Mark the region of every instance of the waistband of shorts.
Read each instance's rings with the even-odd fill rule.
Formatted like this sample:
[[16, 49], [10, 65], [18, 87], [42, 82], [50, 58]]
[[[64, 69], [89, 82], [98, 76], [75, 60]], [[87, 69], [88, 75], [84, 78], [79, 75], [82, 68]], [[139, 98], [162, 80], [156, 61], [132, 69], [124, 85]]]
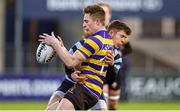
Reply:
[[83, 86], [81, 87], [83, 87], [87, 90], [98, 99], [100, 98], [100, 94], [98, 95], [96, 94], [92, 91], [85, 85], [84, 84], [80, 84], [78, 84]]

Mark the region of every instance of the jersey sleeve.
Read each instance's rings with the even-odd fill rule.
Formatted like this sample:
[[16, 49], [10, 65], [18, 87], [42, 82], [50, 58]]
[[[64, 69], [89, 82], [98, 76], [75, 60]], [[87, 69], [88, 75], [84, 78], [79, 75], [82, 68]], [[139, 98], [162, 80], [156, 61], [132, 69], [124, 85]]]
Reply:
[[121, 67], [122, 59], [123, 58], [119, 55], [118, 50], [114, 50], [114, 69], [116, 73], [118, 73]]
[[119, 72], [121, 67], [122, 59], [118, 52], [119, 51], [115, 49], [114, 52], [114, 65], [113, 66], [109, 65], [107, 70], [106, 81], [108, 84], [111, 84], [115, 81], [117, 76]]
[[[76, 50], [81, 46], [82, 46], [82, 45], [84, 42], [84, 40], [82, 40], [77, 42], [69, 49], [69, 53], [73, 55]], [[65, 73], [68, 75], [71, 75], [75, 70], [75, 68], [69, 68], [64, 64]]]
[[66, 74], [69, 75], [70, 75], [76, 70], [73, 68], [69, 68], [65, 65], [64, 64], [64, 69]]
[[73, 55], [76, 50], [80, 47], [81, 47], [84, 42], [84, 38], [83, 40], [77, 42], [69, 49], [69, 53]]
[[101, 46], [102, 46], [102, 42], [96, 37], [94, 36], [90, 36], [89, 38], [88, 36], [88, 40], [87, 38], [84, 43], [78, 50], [84, 58], [88, 58], [89, 57], [93, 54], [99, 51]]

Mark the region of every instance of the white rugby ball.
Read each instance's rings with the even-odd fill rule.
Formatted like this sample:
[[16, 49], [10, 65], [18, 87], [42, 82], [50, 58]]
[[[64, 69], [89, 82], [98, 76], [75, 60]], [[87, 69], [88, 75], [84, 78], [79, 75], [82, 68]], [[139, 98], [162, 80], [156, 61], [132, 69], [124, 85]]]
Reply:
[[56, 54], [55, 50], [50, 46], [46, 44], [42, 43], [40, 43], [36, 51], [36, 59], [38, 63], [40, 63], [44, 64], [48, 63], [53, 59]]

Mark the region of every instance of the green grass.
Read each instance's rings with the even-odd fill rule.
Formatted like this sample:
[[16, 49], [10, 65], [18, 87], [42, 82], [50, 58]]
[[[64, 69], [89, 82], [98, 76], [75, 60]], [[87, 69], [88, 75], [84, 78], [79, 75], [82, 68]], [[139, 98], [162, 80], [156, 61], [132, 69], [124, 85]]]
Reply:
[[153, 103], [145, 103], [147, 102], [142, 103], [138, 103], [132, 102], [134, 103], [123, 103], [118, 105], [118, 109], [125, 110], [180, 110], [180, 103], [161, 103], [157, 102]]
[[0, 110], [44, 110], [46, 107], [47, 102], [31, 102], [19, 101], [17, 102], [0, 102]]
[[[119, 110], [180, 110], [180, 103], [156, 103], [158, 102], [154, 103], [139, 103], [132, 102], [128, 103], [120, 103], [118, 107]], [[47, 102], [25, 102], [21, 101], [23, 102], [0, 102], [0, 110], [44, 110], [46, 106]]]

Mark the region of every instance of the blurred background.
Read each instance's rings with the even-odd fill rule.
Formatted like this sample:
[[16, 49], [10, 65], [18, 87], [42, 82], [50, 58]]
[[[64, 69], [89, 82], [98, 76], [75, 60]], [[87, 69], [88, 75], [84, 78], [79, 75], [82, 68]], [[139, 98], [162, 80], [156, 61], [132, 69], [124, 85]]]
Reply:
[[[0, 81], [0, 109], [8, 109], [8, 106], [19, 102], [21, 104], [26, 101], [35, 102], [36, 106], [29, 106], [33, 109], [41, 105], [43, 106], [38, 109], [44, 109], [47, 102], [51, 94], [58, 86], [64, 77], [63, 62], [56, 57], [50, 64], [39, 64], [36, 60], [36, 50], [39, 44], [38, 40], [38, 36], [43, 33], [49, 33], [54, 31], [56, 35], [60, 35], [62, 38], [66, 47], [69, 48], [77, 41], [81, 39], [82, 34], [82, 24], [83, 16], [81, 12], [83, 7], [89, 4], [102, 1], [103, 0], [0, 0]], [[133, 48], [133, 53], [130, 55], [124, 58], [123, 68], [124, 72], [122, 84], [123, 84], [121, 93], [120, 104], [119, 108], [124, 103], [128, 104], [137, 103], [148, 103], [155, 102], [159, 104], [175, 103], [180, 107], [180, 13], [178, 12], [180, 9], [180, 0], [104, 0], [112, 6], [113, 14], [113, 19], [119, 19], [128, 24], [132, 29], [132, 34], [130, 37], [130, 42]], [[26, 109], [27, 107], [24, 108], [20, 105], [21, 109]], [[16, 106], [10, 108], [15, 109]], [[175, 108], [176, 106], [171, 107]]]

